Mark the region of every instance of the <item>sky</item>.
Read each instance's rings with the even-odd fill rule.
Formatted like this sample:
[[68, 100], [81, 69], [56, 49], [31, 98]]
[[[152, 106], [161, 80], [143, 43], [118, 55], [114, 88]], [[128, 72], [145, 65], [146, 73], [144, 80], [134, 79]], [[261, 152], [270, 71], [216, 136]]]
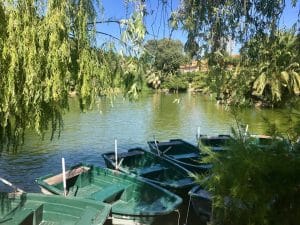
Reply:
[[[147, 8], [150, 8], [149, 13], [150, 15], [147, 16], [146, 19], [147, 34], [146, 39], [160, 39], [166, 37], [170, 37], [170, 31], [168, 28], [168, 17], [170, 14], [171, 10], [175, 10], [178, 7], [180, 0], [165, 0], [167, 5], [167, 11], [165, 11], [162, 4], [162, 0], [147, 0]], [[102, 4], [104, 9], [104, 13], [103, 17], [106, 18], [115, 19], [119, 20], [127, 17], [126, 12], [126, 6], [123, 0], [102, 0]], [[98, 26], [99, 29], [104, 32], [120, 38], [119, 26], [116, 24], [106, 24]], [[180, 41], [185, 42], [187, 35], [180, 31], [174, 31], [171, 36], [172, 38], [182, 40]], [[100, 38], [105, 38], [102, 34]], [[106, 38], [110, 38], [108, 35]]]
[[[162, 0], [146, 0], [147, 8], [150, 8], [149, 13], [145, 20], [147, 29], [147, 33], [146, 40], [153, 39], [169, 38], [176, 39], [182, 41], [184, 44], [187, 38], [187, 33], [179, 30], [171, 32], [168, 26], [168, 17], [171, 11], [176, 9], [179, 6], [180, 0], [164, 0], [166, 3], [166, 7], [163, 7]], [[102, 0], [102, 4], [104, 9], [103, 14], [103, 18], [106, 18], [119, 20], [128, 16], [128, 11], [130, 11], [130, 7], [126, 12], [126, 7], [125, 0]], [[290, 28], [297, 20], [300, 7], [300, 0], [298, 0], [296, 7], [292, 8], [291, 4], [291, 0], [286, 0], [286, 7], [280, 21], [280, 27]], [[109, 23], [104, 25], [98, 25], [97, 30], [109, 34], [109, 35], [99, 35], [97, 40], [102, 40], [102, 42], [106, 40], [112, 39], [110, 35], [118, 38], [120, 37], [120, 32], [118, 24]], [[126, 1], [130, 3], [130, 0]]]

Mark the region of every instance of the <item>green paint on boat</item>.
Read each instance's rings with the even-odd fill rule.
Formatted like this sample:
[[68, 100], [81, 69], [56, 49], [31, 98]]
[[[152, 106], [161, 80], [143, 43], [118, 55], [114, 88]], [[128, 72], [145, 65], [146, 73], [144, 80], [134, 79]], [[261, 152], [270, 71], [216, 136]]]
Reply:
[[66, 198], [59, 196], [49, 196], [41, 194], [31, 193], [16, 194], [10, 193], [1, 193], [0, 196], [1, 205], [0, 210], [0, 224], [7, 225], [44, 225], [48, 224], [55, 225], [100, 225], [104, 224], [111, 211], [111, 207], [107, 204], [82, 199]]
[[154, 141], [149, 141], [148, 144], [152, 152], [161, 156], [162, 157], [172, 161], [188, 170], [192, 172], [205, 172], [211, 169], [212, 165], [210, 164], [201, 162], [202, 158], [201, 153], [200, 155], [200, 150], [197, 146], [193, 145], [192, 144], [181, 139], [172, 139], [169, 141], [164, 142]]
[[[141, 148], [134, 148], [127, 151], [128, 152], [119, 153], [117, 158], [118, 170], [125, 173], [129, 174], [131, 173], [144, 178], [151, 182], [169, 190], [183, 197], [195, 185], [194, 179], [190, 176], [189, 171], [171, 161], [158, 156]], [[115, 152], [107, 152], [102, 155], [108, 168], [115, 169]]]
[[[107, 168], [96, 167], [92, 165], [85, 165], [81, 164], [71, 168], [71, 169], [66, 172], [67, 182], [67, 195], [82, 198], [91, 199], [95, 201], [103, 202], [111, 204], [112, 208], [112, 215], [114, 219], [123, 219], [129, 221], [136, 221], [153, 220], [157, 217], [169, 214], [176, 210], [182, 202], [182, 199], [178, 196], [170, 192], [155, 185], [149, 183], [132, 175], [129, 175], [118, 171], [114, 171]], [[63, 189], [62, 174], [50, 175], [39, 178], [36, 180], [42, 189], [42, 192], [49, 194], [54, 194], [63, 195]]]

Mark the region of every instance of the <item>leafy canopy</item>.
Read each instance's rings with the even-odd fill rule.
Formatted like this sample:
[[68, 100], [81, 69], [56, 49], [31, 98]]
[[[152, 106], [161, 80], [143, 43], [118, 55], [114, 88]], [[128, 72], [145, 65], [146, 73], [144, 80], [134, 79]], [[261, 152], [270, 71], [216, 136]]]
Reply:
[[[269, 35], [258, 35], [247, 42], [241, 49], [241, 54], [239, 58], [239, 63], [231, 70], [220, 67], [220, 63], [216, 63], [210, 67], [214, 73], [216, 68], [220, 68], [218, 72], [209, 76], [219, 81], [218, 86], [223, 99], [232, 104], [248, 104], [254, 101], [258, 101], [267, 106], [283, 106], [292, 99], [298, 97], [300, 93], [300, 49], [299, 33], [297, 36], [294, 30], [288, 31], [277, 31], [272, 37]], [[224, 55], [220, 59], [227, 59]], [[219, 58], [214, 57], [215, 60]]]
[[299, 51], [300, 45], [300, 41], [299, 36], [295, 35], [295, 32], [277, 32], [273, 37], [265, 36], [253, 39], [246, 44], [242, 50], [243, 59], [242, 63], [244, 67], [251, 68], [251, 73], [255, 78], [252, 88], [253, 90], [253, 95], [266, 98], [267, 101], [275, 103], [281, 102], [284, 98], [288, 98], [291, 96], [298, 96], [300, 93], [300, 55]]
[[155, 69], [156, 70], [161, 71], [164, 73], [174, 73], [178, 69], [180, 65], [186, 61], [186, 58], [184, 54], [183, 48], [183, 44], [179, 40], [175, 40], [164, 38], [165, 39], [155, 40], [148, 40], [144, 47], [145, 48], [145, 52], [144, 57], [148, 63], [151, 63]]
[[[185, 45], [185, 49], [189, 51], [191, 55], [202, 56], [208, 58], [208, 84], [211, 90], [217, 94], [217, 98], [222, 100], [227, 103], [247, 104], [251, 104], [253, 100], [258, 100], [263, 102], [269, 106], [276, 106], [280, 105], [290, 98], [299, 95], [299, 40], [296, 36], [295, 32], [285, 32], [279, 31], [280, 18], [287, 3], [295, 7], [298, 1], [294, 0], [290, 2], [279, 0], [272, 1], [262, 0], [248, 0], [238, 1], [234, 0], [224, 1], [216, 1], [184, 0], [181, 4], [178, 10], [171, 15], [170, 22], [174, 28], [181, 28], [188, 32], [188, 39]], [[242, 57], [241, 64], [236, 65], [232, 71], [228, 70], [226, 63], [226, 45], [233, 42], [239, 43], [244, 47], [241, 53]], [[299, 23], [300, 10], [298, 11], [298, 21], [295, 20], [295, 28]]]
[[144, 47], [145, 50], [142, 56], [142, 60], [146, 65], [148, 69], [147, 78], [148, 83], [154, 88], [158, 88], [163, 81], [169, 77], [175, 74], [180, 66], [187, 61], [187, 57], [184, 53], [183, 48], [183, 44], [178, 40], [164, 38], [159, 40], [148, 40]]
[[[79, 96], [81, 109], [88, 109], [96, 100], [99, 95], [114, 93], [115, 78], [121, 79], [125, 89], [135, 91], [132, 86], [136, 79], [128, 79], [128, 77], [136, 77], [138, 64], [131, 61], [121, 59], [116, 61], [120, 65], [112, 65], [110, 60], [113, 55], [105, 53], [105, 46], [101, 52], [96, 47], [96, 36], [97, 32], [96, 19], [100, 18], [99, 13], [99, 6], [100, 2], [91, 0], [0, 0], [0, 20], [1, 24], [0, 31], [0, 142], [3, 148], [4, 144], [17, 146], [23, 140], [25, 129], [34, 129], [38, 134], [43, 135], [45, 130], [52, 127], [52, 137], [56, 130], [62, 130], [62, 115], [68, 108], [68, 91], [75, 89]], [[142, 1], [130, 1], [137, 7], [133, 7], [132, 17], [118, 22], [122, 22], [123, 40], [128, 45], [132, 43], [138, 45], [144, 37], [145, 31], [142, 22], [144, 5]], [[114, 76], [113, 68], [126, 68], [127, 73], [119, 73], [119, 76]]]
[[[250, 39], [257, 34], [268, 33], [272, 35], [278, 29], [279, 21], [287, 1], [277, 0], [270, 1], [268, 0], [241, 0], [213, 1], [191, 0], [183, 0], [178, 10], [173, 13], [170, 19], [171, 24], [175, 29], [180, 27], [188, 32], [188, 39], [185, 47], [190, 51], [192, 55], [199, 55], [201, 48], [207, 51], [214, 52], [225, 48], [227, 40], [236, 40], [242, 43]], [[292, 6], [296, 6], [297, 0], [292, 0]], [[198, 45], [202, 42], [202, 46]]]

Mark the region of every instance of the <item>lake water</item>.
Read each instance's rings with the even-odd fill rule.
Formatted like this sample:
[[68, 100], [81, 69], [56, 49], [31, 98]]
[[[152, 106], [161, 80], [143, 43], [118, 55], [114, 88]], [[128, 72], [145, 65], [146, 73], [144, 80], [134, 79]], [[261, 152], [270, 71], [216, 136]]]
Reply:
[[[103, 165], [101, 153], [114, 150], [114, 139], [118, 139], [118, 147], [121, 151], [131, 147], [141, 146], [148, 149], [146, 141], [155, 139], [160, 140], [167, 140], [173, 138], [183, 138], [195, 144], [198, 126], [200, 129], [200, 133], [212, 135], [229, 133], [235, 122], [232, 115], [224, 106], [218, 105], [208, 96], [188, 94], [175, 95], [155, 94], [145, 94], [137, 101], [131, 102], [121, 97], [110, 99], [103, 98], [96, 109], [85, 113], [79, 112], [77, 99], [70, 99], [70, 111], [64, 115], [64, 129], [60, 137], [50, 141], [47, 135], [43, 140], [34, 133], [26, 136], [25, 143], [16, 154], [3, 152], [0, 161], [0, 174], [18, 186], [28, 191], [40, 191], [34, 182], [35, 178], [43, 175], [61, 170], [61, 157], [65, 158], [67, 166], [81, 161]], [[259, 109], [247, 109], [240, 113], [240, 117], [243, 123], [248, 124], [250, 133], [264, 133], [266, 127], [261, 116], [267, 117], [282, 127], [286, 127], [285, 110]]]
[[[160, 140], [167, 140], [173, 138], [181, 138], [196, 144], [196, 135], [198, 126], [202, 134], [212, 135], [229, 133], [235, 122], [232, 115], [224, 106], [218, 105], [210, 97], [188, 93], [176, 95], [156, 94], [145, 94], [137, 101], [131, 102], [118, 96], [114, 99], [103, 98], [99, 103], [99, 108], [85, 113], [79, 112], [77, 99], [70, 99], [70, 111], [64, 115], [64, 129], [59, 139], [49, 140], [49, 135], [43, 140], [34, 133], [26, 135], [25, 144], [15, 153], [3, 152], [0, 161], [0, 176], [7, 179], [27, 192], [39, 192], [39, 187], [34, 183], [34, 178], [51, 173], [59, 173], [61, 169], [61, 157], [65, 158], [67, 167], [80, 162], [84, 162], [105, 165], [100, 153], [114, 150], [114, 139], [118, 139], [118, 147], [120, 151], [137, 146], [148, 148], [146, 141], [155, 139]], [[273, 122], [284, 128], [288, 125], [285, 116], [287, 110], [255, 109], [246, 109], [239, 114], [243, 123], [248, 124], [250, 133], [265, 133], [265, 126], [262, 117], [267, 117]], [[0, 184], [0, 189], [5, 188]]]

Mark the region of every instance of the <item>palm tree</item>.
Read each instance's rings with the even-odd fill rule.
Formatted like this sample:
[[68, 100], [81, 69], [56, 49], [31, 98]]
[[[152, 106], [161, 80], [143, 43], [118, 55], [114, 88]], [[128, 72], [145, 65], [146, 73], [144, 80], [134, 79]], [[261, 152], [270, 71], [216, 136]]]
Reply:
[[298, 96], [300, 93], [300, 61], [298, 49], [299, 49], [299, 37], [293, 32], [277, 32], [274, 37], [266, 36], [254, 39], [249, 42], [242, 51], [244, 58], [246, 58], [244, 65], [250, 69], [253, 81], [252, 90], [252, 94], [269, 102], [273, 105], [282, 102], [287, 97]]

